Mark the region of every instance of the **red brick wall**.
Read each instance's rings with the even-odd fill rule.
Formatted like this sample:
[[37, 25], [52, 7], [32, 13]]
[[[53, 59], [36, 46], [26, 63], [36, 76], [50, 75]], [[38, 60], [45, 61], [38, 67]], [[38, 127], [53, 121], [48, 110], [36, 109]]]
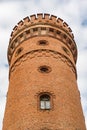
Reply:
[[[80, 96], [77, 85], [76, 76], [75, 63], [72, 52], [66, 44], [54, 37], [45, 35], [43, 36], [37, 35], [39, 36], [35, 36], [23, 41], [22, 43], [17, 46], [12, 56], [11, 62], [10, 65], [10, 77], [8, 93], [7, 98], [6, 108], [4, 120], [3, 130], [86, 130], [80, 100]], [[51, 109], [49, 110], [41, 110], [40, 108], [39, 99], [39, 95], [42, 93], [49, 93], [51, 96]], [[51, 68], [50, 72], [46, 73], [42, 73], [39, 71], [39, 67], [43, 65], [45, 65], [50, 67]], [[41, 40], [46, 40], [48, 44], [44, 45], [40, 45], [37, 43]], [[68, 51], [68, 53], [66, 53], [63, 49], [64, 46]], [[19, 48], [22, 48], [21, 51], [17, 52]]]

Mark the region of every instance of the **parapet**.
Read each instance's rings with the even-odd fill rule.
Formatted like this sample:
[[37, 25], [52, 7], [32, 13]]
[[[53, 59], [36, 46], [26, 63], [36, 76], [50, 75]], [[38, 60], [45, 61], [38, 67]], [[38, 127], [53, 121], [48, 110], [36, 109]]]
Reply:
[[[8, 60], [10, 65], [11, 59], [11, 58], [15, 49], [19, 44], [25, 40], [34, 36], [40, 35], [44, 35], [45, 34], [41, 33], [41, 30], [45, 30], [46, 31], [45, 35], [49, 35], [59, 39], [59, 35], [61, 40], [62, 39], [63, 42], [66, 41], [65, 44], [68, 46], [72, 53], [74, 58], [75, 63], [76, 62], [77, 56], [77, 48], [74, 40], [74, 36], [71, 29], [66, 22], [64, 22], [61, 18], [57, 18], [56, 16], [48, 14], [43, 14], [42, 13], [35, 15], [35, 14], [30, 16], [30, 18], [28, 17], [26, 17], [22, 20], [14, 27], [10, 37], [9, 45], [8, 50]], [[37, 32], [39, 33], [34, 33]]]

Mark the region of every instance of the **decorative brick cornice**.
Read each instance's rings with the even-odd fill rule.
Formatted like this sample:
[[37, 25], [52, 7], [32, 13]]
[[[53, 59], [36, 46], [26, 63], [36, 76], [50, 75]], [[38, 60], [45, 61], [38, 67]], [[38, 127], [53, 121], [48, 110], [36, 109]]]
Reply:
[[[37, 14], [37, 16], [35, 15], [31, 15], [29, 19], [29, 17], [24, 18], [22, 22], [21, 20], [13, 29], [9, 43], [8, 52], [8, 60], [10, 64], [11, 60], [11, 59], [14, 51], [16, 47], [20, 44], [25, 40], [26, 40], [35, 36], [46, 35], [53, 36], [54, 38], [58, 38], [58, 39], [63, 41], [68, 46], [72, 53], [74, 58], [75, 63], [76, 62], [77, 56], [77, 48], [75, 43], [74, 38], [72, 31], [69, 26], [68, 26], [66, 22], [65, 23], [62, 19], [55, 17], [57, 16], [46, 14]], [[43, 32], [44, 30], [44, 34]]]
[[30, 16], [30, 18], [28, 17], [26, 17], [22, 20], [14, 27], [12, 32], [11, 35], [11, 39], [10, 40], [12, 40], [12, 38], [16, 35], [17, 31], [21, 31], [21, 30], [25, 28], [23, 27], [31, 26], [35, 24], [44, 23], [52, 24], [53, 26], [57, 26], [58, 28], [62, 28], [64, 30], [73, 38], [74, 38], [73, 34], [71, 29], [66, 22], [65, 22], [60, 18], [56, 18], [58, 17], [53, 15], [47, 14], [41, 14], [43, 13], [39, 14], [35, 15], [35, 14]]
[[11, 65], [10, 69], [10, 73], [9, 74], [13, 72], [16, 68], [18, 66], [28, 59], [31, 59], [37, 57], [44, 57], [42, 56], [48, 57], [52, 57], [58, 59], [59, 59], [63, 62], [67, 64], [75, 74], [76, 78], [77, 76], [77, 74], [75, 66], [71, 61], [71, 60], [64, 55], [56, 51], [47, 49], [40, 49], [36, 50], [33, 50], [24, 54], [20, 57]]

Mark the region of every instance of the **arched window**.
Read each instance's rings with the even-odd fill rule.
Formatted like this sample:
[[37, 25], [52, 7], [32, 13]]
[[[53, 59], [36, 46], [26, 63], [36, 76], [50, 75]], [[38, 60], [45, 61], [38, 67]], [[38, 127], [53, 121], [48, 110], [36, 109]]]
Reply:
[[51, 109], [51, 105], [50, 96], [48, 94], [44, 94], [40, 96], [40, 109], [47, 110]]

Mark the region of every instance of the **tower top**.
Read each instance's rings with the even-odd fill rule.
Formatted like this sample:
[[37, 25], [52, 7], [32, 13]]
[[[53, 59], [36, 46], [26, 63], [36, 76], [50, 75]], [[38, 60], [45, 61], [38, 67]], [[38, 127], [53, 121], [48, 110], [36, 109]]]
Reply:
[[[14, 27], [10, 37], [9, 45], [8, 50], [8, 58], [9, 64], [10, 64], [12, 56], [14, 52], [14, 51], [19, 44], [31, 37], [34, 37], [40, 35], [47, 35], [57, 38], [62, 41], [68, 46], [71, 51], [72, 52], [75, 63], [76, 63], [77, 57], [77, 48], [74, 40], [74, 36], [71, 29], [66, 22], [61, 19], [62, 18], [57, 18], [57, 16], [52, 15], [48, 14], [44, 14], [40, 13], [36, 15], [35, 14], [30, 16], [31, 17], [26, 17], [22, 20]], [[43, 31], [41, 34], [41, 30], [45, 30], [47, 32], [43, 33]], [[59, 36], [61, 37], [58, 37]], [[68, 42], [65, 42], [66, 41]]]
[[76, 62], [77, 56], [77, 48], [75, 43], [73, 34], [69, 26], [61, 19], [53, 15], [45, 14], [39, 14], [35, 15], [31, 15], [30, 18], [26, 17], [16, 25], [13, 29], [9, 43], [8, 52], [8, 58], [10, 66], [9, 67], [9, 87], [7, 97], [7, 101], [5, 114], [3, 122], [3, 130], [55, 130], [59, 129], [64, 130], [86, 130], [85, 125], [84, 117], [82, 111], [80, 100], [80, 93], [79, 93], [76, 80], [77, 80]]

